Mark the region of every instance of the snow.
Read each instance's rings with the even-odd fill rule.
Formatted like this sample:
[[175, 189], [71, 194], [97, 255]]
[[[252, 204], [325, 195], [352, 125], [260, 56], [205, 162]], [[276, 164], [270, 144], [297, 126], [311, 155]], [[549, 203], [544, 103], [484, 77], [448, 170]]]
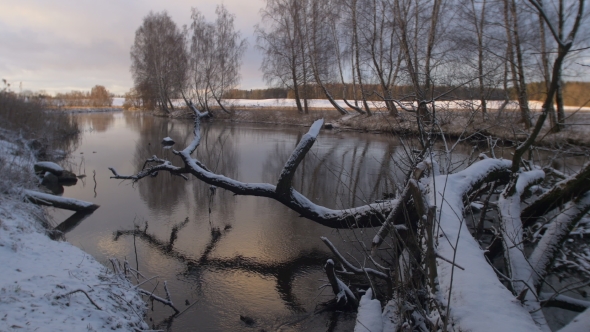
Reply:
[[30, 190], [24, 190], [23, 193], [28, 197], [54, 204], [58, 206], [70, 206], [72, 210], [79, 211], [83, 211], [94, 210], [98, 207], [93, 203], [84, 201], [71, 198], [63, 197], [58, 196], [39, 192]]
[[505, 247], [505, 255], [508, 261], [507, 268], [512, 279], [511, 283], [515, 294], [520, 294], [525, 291], [523, 300], [528, 311], [531, 312], [531, 316], [537, 325], [544, 331], [550, 331], [549, 327], [543, 314], [531, 279], [534, 274], [533, 268], [525, 256], [524, 251], [522, 222], [520, 217], [521, 211], [521, 197], [530, 186], [543, 180], [545, 173], [539, 169], [518, 174], [518, 178], [514, 187], [515, 193], [509, 193], [510, 185], [508, 185], [498, 200], [498, 204], [501, 220], [502, 237]]
[[356, 321], [355, 332], [379, 332], [383, 331], [382, 315], [381, 310], [381, 306], [380, 301], [376, 299], [372, 299], [372, 290], [370, 287], [366, 292], [361, 298], [359, 305]]
[[35, 166], [43, 170], [47, 170], [56, 175], [60, 175], [63, 173], [64, 169], [60, 166], [57, 164], [52, 162], [42, 161], [43, 162], [39, 162], [35, 163]]
[[[295, 99], [278, 98], [280, 99], [264, 99], [260, 100], [250, 99], [227, 99], [223, 100], [223, 104], [232, 105], [236, 107], [255, 108], [267, 108], [296, 107]], [[436, 101], [436, 107], [456, 110], [463, 109], [480, 107], [480, 100], [457, 100], [455, 101]], [[308, 101], [310, 108], [325, 108], [332, 109], [333, 107], [327, 99], [310, 99]], [[487, 107], [490, 109], [499, 109], [504, 102], [501, 100], [487, 100]], [[386, 109], [385, 103], [381, 101], [368, 101], [370, 107], [378, 109]], [[529, 101], [529, 107], [534, 111], [540, 111], [542, 107], [542, 101]], [[590, 111], [590, 107], [582, 107], [564, 106], [565, 111]], [[504, 108], [507, 110], [518, 110], [519, 107], [517, 101], [512, 101]], [[345, 110], [351, 110], [342, 100], [335, 100], [336, 103]], [[180, 100], [173, 102], [182, 106], [184, 103]], [[348, 102], [353, 103], [353, 101]]]
[[510, 160], [490, 159], [482, 160], [455, 174], [436, 176], [430, 187], [429, 200], [431, 204], [436, 203], [441, 232], [437, 249], [438, 254], [453, 260], [459, 265], [464, 266], [465, 270], [459, 269], [444, 261], [437, 260], [440, 286], [440, 300], [446, 305], [450, 291], [451, 300], [450, 314], [456, 330], [465, 331], [539, 331], [529, 313], [505, 286], [500, 281], [492, 268], [485, 259], [484, 252], [470, 233], [463, 217], [463, 196], [476, 182], [495, 170], [508, 170], [511, 164]]
[[[27, 182], [27, 178], [34, 179], [33, 168], [35, 160], [30, 150], [26, 149], [26, 144], [18, 145], [12, 142], [19, 142], [18, 135], [14, 133], [9, 133], [0, 128], [4, 138], [11, 137], [11, 143], [0, 138], [0, 157], [2, 167], [14, 168], [21, 171], [22, 178], [6, 176], [0, 180], [11, 189], [0, 193], [0, 265], [2, 269], [0, 273], [0, 331], [101, 331], [105, 330], [134, 331], [150, 328], [143, 320], [147, 307], [138, 292], [128, 280], [114, 275], [92, 257], [67, 242], [55, 241], [50, 239], [42, 225], [45, 220], [42, 208], [24, 201], [28, 191], [22, 188], [31, 188], [38, 182], [34, 181]], [[44, 163], [46, 167], [56, 169], [60, 166], [52, 163]], [[49, 195], [52, 200], [59, 199], [72, 203], [67, 199]], [[45, 194], [34, 192], [36, 196]]]
[[590, 308], [584, 311], [577, 316], [567, 325], [558, 331], [559, 332], [575, 332], [588, 331], [588, 327], [590, 326]]
[[168, 137], [166, 137], [162, 139], [162, 142], [168, 144], [174, 144], [175, 142], [172, 138]]
[[[0, 282], [0, 331], [18, 330], [25, 331], [88, 331], [111, 330], [129, 331], [149, 328], [143, 320], [146, 305], [133, 287], [127, 280], [119, 278], [108, 272], [106, 268], [86, 253], [66, 242], [53, 241], [46, 236], [36, 217], [41, 211], [37, 207], [4, 196], [0, 198], [0, 264], [2, 271]], [[83, 290], [101, 309], [92, 304], [83, 292], [78, 292], [59, 298], [59, 296], [77, 290]]]
[[[225, 105], [231, 105], [236, 107], [253, 108], [279, 108], [286, 107], [293, 108], [297, 107], [295, 99], [281, 98], [276, 99], [225, 99], [221, 102]], [[456, 110], [460, 109], [475, 108], [480, 107], [481, 102], [478, 100], [457, 100], [455, 101], [436, 101], [436, 107]], [[317, 108], [332, 109], [333, 107], [328, 99], [308, 99], [309, 108]], [[490, 109], [499, 109], [504, 102], [501, 100], [487, 100], [487, 107]], [[540, 111], [542, 107], [542, 101], [529, 101], [529, 106], [532, 111]], [[385, 103], [381, 101], [368, 101], [370, 107], [377, 109], [386, 109]], [[590, 112], [590, 107], [584, 107], [564, 106], [565, 111], [577, 111]], [[112, 107], [122, 107], [125, 99], [126, 98], [113, 98]], [[507, 110], [518, 110], [519, 107], [517, 101], [510, 101], [505, 108]], [[181, 99], [176, 99], [171, 101], [175, 107], [185, 107], [185, 102]], [[336, 104], [345, 110], [351, 110], [343, 100], [335, 100]], [[350, 104], [355, 102], [349, 99]], [[418, 105], [414, 104], [415, 108]]]

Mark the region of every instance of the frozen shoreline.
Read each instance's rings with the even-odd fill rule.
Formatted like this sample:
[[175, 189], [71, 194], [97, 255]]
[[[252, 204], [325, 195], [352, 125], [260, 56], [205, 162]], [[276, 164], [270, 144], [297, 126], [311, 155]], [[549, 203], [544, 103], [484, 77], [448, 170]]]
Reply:
[[[42, 208], [24, 201], [24, 191], [27, 183], [11, 183], [12, 189], [8, 192], [0, 192], [0, 266], [2, 266], [2, 276], [0, 280], [0, 331], [99, 331], [104, 330], [135, 331], [149, 329], [143, 318], [147, 307], [136, 288], [125, 278], [114, 274], [91, 256], [67, 242], [50, 240], [43, 225], [45, 218]], [[4, 172], [9, 168], [28, 170], [32, 173], [34, 159], [28, 150], [6, 140], [0, 140], [0, 157], [4, 162]]]

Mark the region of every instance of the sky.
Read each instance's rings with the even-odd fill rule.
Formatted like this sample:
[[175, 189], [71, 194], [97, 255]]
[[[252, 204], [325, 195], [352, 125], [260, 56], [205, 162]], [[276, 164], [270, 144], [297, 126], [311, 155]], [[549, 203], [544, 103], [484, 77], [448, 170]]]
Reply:
[[215, 7], [222, 2], [235, 17], [235, 28], [250, 42], [241, 67], [241, 89], [265, 88], [260, 69], [261, 55], [255, 47], [254, 25], [259, 21], [259, 11], [264, 4], [264, 0], [159, 0], [0, 0], [0, 79], [6, 79], [11, 85], [12, 90], [19, 92], [22, 81], [22, 90], [45, 91], [52, 94], [74, 90], [89, 91], [94, 85], [103, 85], [114, 94], [122, 94], [129, 90], [133, 84], [130, 68], [130, 49], [134, 40], [135, 32], [140, 26], [144, 17], [151, 11], [158, 12], [166, 10], [178, 26], [190, 25], [191, 8], [196, 7], [212, 22], [215, 18]]

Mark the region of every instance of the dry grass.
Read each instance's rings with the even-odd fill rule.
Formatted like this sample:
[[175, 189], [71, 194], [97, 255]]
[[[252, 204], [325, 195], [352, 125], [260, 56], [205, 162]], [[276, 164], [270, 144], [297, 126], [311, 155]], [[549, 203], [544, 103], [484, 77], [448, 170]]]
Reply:
[[[333, 109], [311, 109], [308, 115], [299, 113], [296, 108], [246, 108], [232, 109], [232, 114], [228, 114], [219, 109], [214, 109], [215, 120], [234, 122], [278, 124], [309, 126], [315, 119], [324, 118], [326, 123], [332, 123], [337, 130], [352, 130], [356, 131], [401, 134], [415, 134], [419, 133], [415, 113], [402, 112], [398, 117], [391, 116], [384, 110], [375, 110], [373, 116], [362, 115], [357, 113], [352, 113], [346, 116], [342, 116]], [[489, 136], [500, 139], [509, 145], [526, 139], [528, 132], [525, 130], [518, 111], [507, 109], [500, 113], [495, 110], [490, 110], [485, 118], [479, 110], [467, 109], [461, 110], [438, 108], [436, 115], [436, 125], [427, 127], [436, 134], [443, 134], [447, 137], [452, 138], [483, 139]], [[550, 127], [547, 120], [536, 145], [560, 148], [566, 145], [590, 146], [590, 112], [570, 112], [566, 120], [566, 129], [558, 133], [550, 133]], [[171, 115], [175, 117], [190, 117], [191, 113], [186, 110], [180, 110]]]
[[[440, 134], [453, 138], [468, 138], [479, 139], [490, 136], [503, 140], [507, 143], [523, 141], [529, 133], [524, 128], [519, 112], [513, 111], [505, 111], [501, 113], [490, 111], [485, 118], [481, 112], [466, 110], [439, 110], [436, 115], [437, 121], [435, 127], [430, 127], [435, 133]], [[418, 127], [414, 113], [403, 113], [398, 117], [393, 117], [385, 113], [378, 113], [371, 117], [360, 115], [342, 119], [338, 122], [343, 128], [374, 132], [387, 132], [396, 134], [403, 133], [418, 133]], [[547, 146], [561, 146], [567, 144], [586, 146], [590, 146], [590, 114], [583, 112], [570, 114], [566, 121], [566, 129], [558, 133], [550, 133], [550, 126], [547, 120], [542, 130], [536, 145]]]
[[51, 160], [53, 150], [58, 149], [65, 151], [56, 155], [63, 157], [73, 139], [77, 140], [79, 132], [78, 125], [71, 116], [62, 112], [43, 112], [43, 104], [39, 101], [32, 101], [21, 98], [15, 94], [4, 90], [0, 90], [0, 193], [8, 193], [19, 187], [34, 187], [38, 181], [34, 176], [32, 166], [37, 158]]
[[0, 114], [1, 126], [6, 129], [17, 132], [24, 138], [28, 140], [36, 139], [54, 147], [58, 145], [59, 141], [77, 135], [79, 131], [77, 124], [71, 116], [62, 112], [43, 111], [45, 108], [41, 100], [26, 100], [13, 93], [4, 91], [0, 91]]

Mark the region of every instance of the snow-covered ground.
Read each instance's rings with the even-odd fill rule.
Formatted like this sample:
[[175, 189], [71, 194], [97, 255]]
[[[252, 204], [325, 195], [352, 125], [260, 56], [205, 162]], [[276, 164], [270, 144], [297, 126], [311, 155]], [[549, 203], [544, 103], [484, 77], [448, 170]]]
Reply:
[[[260, 100], [250, 99], [225, 99], [223, 102], [227, 105], [232, 105], [236, 107], [259, 108], [271, 108], [296, 107], [295, 99], [284, 99], [264, 99]], [[446, 109], [464, 109], [473, 107], [477, 108], [480, 104], [480, 100], [465, 100], [463, 101], [441, 101], [436, 103], [438, 107], [442, 107]], [[309, 102], [310, 107], [315, 108], [329, 109], [333, 107], [327, 99], [311, 99]], [[566, 106], [565, 111], [579, 111], [590, 112], [590, 107], [581, 107]], [[385, 102], [374, 101], [370, 101], [369, 106], [376, 109], [385, 109]], [[493, 109], [498, 109], [502, 105], [503, 101], [491, 100], [488, 103], [488, 108]], [[530, 101], [529, 105], [532, 110], [541, 111], [542, 102], [538, 101]], [[113, 107], [122, 107], [125, 98], [113, 98]], [[512, 100], [506, 108], [512, 110], [518, 110], [518, 103]], [[174, 106], [185, 106], [182, 99], [173, 100]], [[349, 109], [343, 100], [336, 100], [339, 106]]]
[[[131, 283], [124, 278], [115, 275], [89, 255], [67, 242], [50, 240], [42, 224], [44, 217], [43, 210], [39, 207], [23, 201], [25, 183], [16, 181], [2, 188], [11, 188], [0, 192], [0, 265], [2, 269], [0, 273], [0, 331], [97, 331], [108, 330], [131, 331], [144, 330], [149, 328], [143, 319], [147, 306]], [[34, 158], [26, 148], [0, 139], [0, 168], [4, 171], [19, 168], [26, 174], [29, 168], [32, 176]], [[1, 182], [14, 181], [4, 176]]]

